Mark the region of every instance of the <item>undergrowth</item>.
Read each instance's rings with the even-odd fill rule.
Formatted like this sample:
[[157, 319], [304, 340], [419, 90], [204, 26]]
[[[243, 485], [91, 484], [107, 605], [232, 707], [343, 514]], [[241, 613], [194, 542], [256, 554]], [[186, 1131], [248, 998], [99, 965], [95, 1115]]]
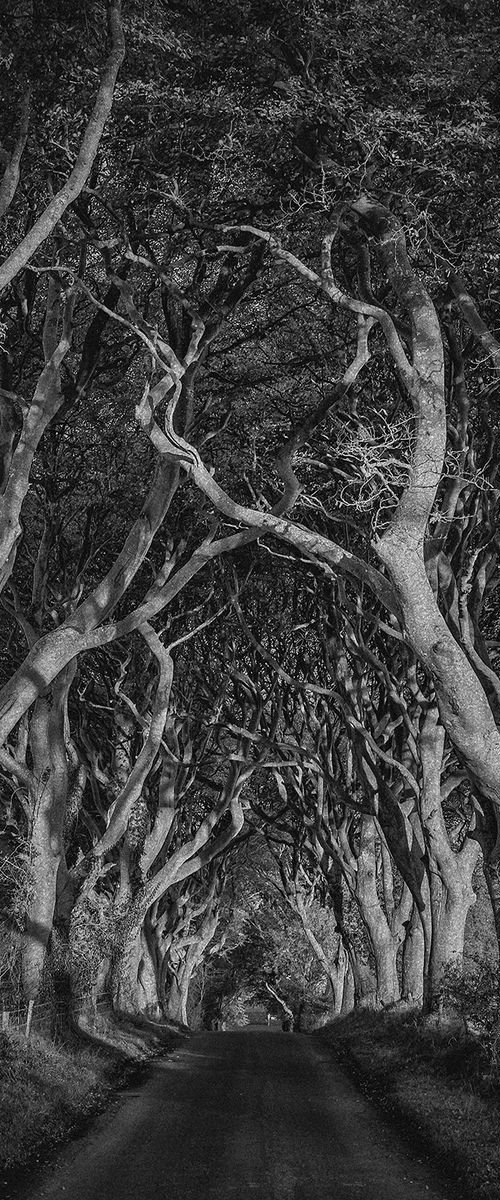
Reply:
[[453, 1176], [468, 1200], [498, 1200], [500, 1193], [500, 1077], [480, 1042], [475, 1038], [459, 1032], [427, 1026], [416, 1014], [395, 1012], [378, 1013], [362, 1011], [354, 1013], [323, 1028], [318, 1035], [354, 1073], [359, 1083], [397, 1119], [404, 1132], [409, 1132], [436, 1157], [444, 1170]]
[[5, 1170], [21, 1167], [67, 1135], [83, 1119], [95, 1111], [104, 1100], [113, 1078], [116, 1064], [112, 1056], [85, 1046], [70, 1048], [52, 1043], [34, 1034], [28, 1041], [21, 1032], [0, 1032], [0, 1167]]

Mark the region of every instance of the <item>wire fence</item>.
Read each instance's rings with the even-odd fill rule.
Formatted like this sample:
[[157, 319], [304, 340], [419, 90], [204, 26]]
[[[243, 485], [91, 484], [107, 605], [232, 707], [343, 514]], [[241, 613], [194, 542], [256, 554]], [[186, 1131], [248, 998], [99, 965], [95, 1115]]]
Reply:
[[[72, 1011], [83, 1001], [88, 1002], [89, 994], [70, 998], [60, 999], [53, 998], [46, 1001], [28, 1002], [0, 996], [0, 1027], [2, 1031], [14, 1030], [24, 1032], [27, 1037], [33, 1032], [54, 1040], [64, 1035], [71, 1023]], [[92, 999], [95, 1013], [111, 1010], [111, 993], [105, 991]]]

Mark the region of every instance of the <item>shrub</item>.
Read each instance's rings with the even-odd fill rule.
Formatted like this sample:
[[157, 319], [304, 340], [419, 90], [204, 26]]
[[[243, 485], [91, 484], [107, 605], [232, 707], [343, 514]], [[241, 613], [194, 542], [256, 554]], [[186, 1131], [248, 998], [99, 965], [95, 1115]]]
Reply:
[[500, 986], [500, 969], [498, 965], [482, 960], [474, 960], [472, 970], [465, 975], [453, 967], [448, 968], [441, 989], [441, 998], [444, 1009], [453, 1009], [463, 1021], [466, 1032], [474, 1035], [480, 1042], [492, 1067], [497, 1070], [500, 1059], [500, 1019], [499, 1008]]

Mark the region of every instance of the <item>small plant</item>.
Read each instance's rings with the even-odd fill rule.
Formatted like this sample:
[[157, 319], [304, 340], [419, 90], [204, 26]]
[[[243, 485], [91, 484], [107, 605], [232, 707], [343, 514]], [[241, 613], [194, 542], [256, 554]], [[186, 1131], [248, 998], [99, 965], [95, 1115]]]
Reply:
[[477, 1037], [486, 1053], [493, 1069], [498, 1070], [500, 1055], [500, 969], [498, 965], [482, 960], [475, 960], [473, 970], [464, 975], [453, 967], [448, 968], [442, 984], [441, 997], [443, 1007], [452, 1009], [463, 1019], [465, 1031]]
[[20, 973], [20, 944], [24, 926], [25, 916], [32, 894], [32, 856], [30, 843], [18, 837], [0, 856], [0, 986], [3, 994], [19, 1001], [21, 992]]

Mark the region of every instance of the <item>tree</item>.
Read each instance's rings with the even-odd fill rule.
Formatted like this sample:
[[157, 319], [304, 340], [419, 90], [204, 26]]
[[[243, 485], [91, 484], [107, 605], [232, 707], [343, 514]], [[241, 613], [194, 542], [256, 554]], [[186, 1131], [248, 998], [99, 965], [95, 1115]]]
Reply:
[[[20, 848], [29, 840], [32, 887], [25, 897], [24, 987], [33, 1002], [55, 928], [94, 930], [94, 988], [112, 951], [115, 994], [137, 1009], [139, 968], [146, 972], [148, 914], [241, 828], [240, 784], [284, 730], [276, 680], [312, 681], [328, 704], [330, 775], [337, 788], [349, 753], [361, 808], [333, 799], [315, 854], [327, 873], [342, 942], [354, 958], [330, 848], [344, 833], [360, 874], [353, 887], [362, 908], [361, 859], [393, 968], [403, 927], [419, 953], [427, 921], [427, 962], [438, 943], [430, 893], [421, 900], [430, 861], [455, 917], [467, 907], [474, 835], [482, 841], [492, 899], [499, 914], [495, 845], [499, 797], [496, 426], [493, 414], [500, 352], [495, 334], [496, 89], [488, 3], [475, 2], [472, 27], [456, 9], [358, 4], [357, 14], [288, 0], [279, 11], [265, 4], [169, 6], [131, 1], [123, 22], [129, 55], [123, 60], [120, 6], [91, 0], [71, 15], [49, 1], [17, 9], [8, 25], [2, 137], [5, 172], [0, 194], [6, 252], [2, 295], [0, 537], [4, 642], [0, 699], [2, 806]], [[228, 720], [218, 748], [240, 754], [222, 784], [223, 807], [192, 791], [194, 828], [166, 759], [181, 645], [206, 615], [220, 582], [213, 565], [231, 555], [244, 580], [261, 555], [274, 556], [254, 625], [275, 692], [261, 695], [265, 670], [254, 679], [239, 635], [233, 666], [259, 708], [258, 727]], [[305, 609], [304, 597], [318, 600], [308, 670], [297, 672], [275, 640], [274, 596]], [[326, 777], [325, 750], [310, 727], [316, 768], [299, 758], [285, 768], [301, 846]], [[332, 678], [321, 678], [331, 609], [343, 606]], [[224, 676], [219, 635], [211, 624], [206, 671], [216, 692]], [[174, 790], [180, 842], [160, 798]], [[105, 753], [86, 701], [90, 695], [107, 731]], [[130, 895], [137, 906], [128, 933], [117, 911]], [[441, 770], [445, 811], [427, 803]], [[467, 814], [465, 841], [454, 837], [454, 811]], [[348, 747], [332, 761], [338, 725]], [[390, 58], [380, 46], [381, 24], [391, 42]], [[375, 661], [364, 621], [377, 632]], [[111, 26], [106, 64], [103, 33], [107, 15]], [[133, 875], [144, 852], [144, 876]], [[391, 721], [380, 726], [386, 701]]]
[[[298, 1030], [305, 1022], [325, 1017], [332, 1008], [324, 963], [318, 959], [317, 946], [312, 948], [296, 913], [292, 912], [283, 893], [275, 862], [259, 834], [252, 834], [248, 840], [231, 853], [232, 888], [231, 893], [232, 916], [226, 930], [223, 948], [208, 961], [205, 987], [205, 1009], [207, 1021], [213, 1020], [216, 1014], [228, 1019], [239, 1016], [241, 1007], [253, 1007], [260, 1005], [276, 1012], [282, 1020], [290, 1020]], [[309, 913], [309, 930], [318, 925], [317, 914]]]

